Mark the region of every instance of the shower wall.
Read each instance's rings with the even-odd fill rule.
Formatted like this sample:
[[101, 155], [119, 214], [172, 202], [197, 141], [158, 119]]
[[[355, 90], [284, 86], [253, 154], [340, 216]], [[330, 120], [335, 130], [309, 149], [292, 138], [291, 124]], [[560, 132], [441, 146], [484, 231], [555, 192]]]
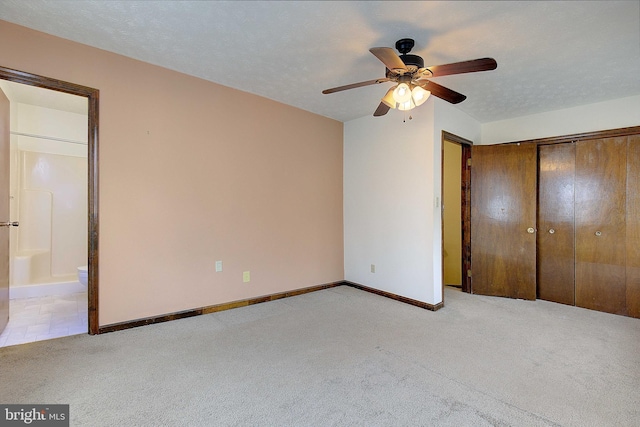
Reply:
[[87, 174], [86, 115], [23, 104], [11, 105], [11, 217], [20, 221], [20, 226], [11, 230], [11, 287], [15, 287], [72, 281], [76, 280], [77, 266], [87, 265]]

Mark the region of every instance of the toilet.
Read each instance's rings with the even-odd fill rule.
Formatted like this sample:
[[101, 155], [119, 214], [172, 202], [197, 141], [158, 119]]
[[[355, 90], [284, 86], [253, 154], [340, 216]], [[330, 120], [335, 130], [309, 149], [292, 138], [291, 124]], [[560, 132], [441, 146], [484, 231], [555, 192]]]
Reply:
[[78, 278], [79, 282], [85, 286], [89, 285], [88, 284], [88, 266], [80, 266], [82, 267], [77, 267], [78, 273]]

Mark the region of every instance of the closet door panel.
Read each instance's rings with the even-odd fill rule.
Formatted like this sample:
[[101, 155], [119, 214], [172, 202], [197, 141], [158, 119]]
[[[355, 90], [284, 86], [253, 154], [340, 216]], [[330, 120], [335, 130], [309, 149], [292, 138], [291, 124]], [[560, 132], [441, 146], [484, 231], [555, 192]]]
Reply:
[[577, 142], [576, 147], [575, 215], [576, 227], [576, 306], [618, 314], [626, 314], [626, 207], [627, 137]]
[[575, 144], [558, 144], [539, 147], [538, 206], [537, 262], [538, 298], [559, 303], [575, 305], [575, 247], [574, 216]]
[[628, 315], [640, 318], [640, 135], [628, 137], [627, 164], [627, 198], [626, 237], [627, 263], [626, 268], [627, 292], [626, 296]]
[[520, 145], [472, 146], [471, 186], [471, 233], [472, 293], [487, 295], [526, 299], [536, 299], [536, 239], [535, 234], [536, 206], [537, 148], [534, 144]]

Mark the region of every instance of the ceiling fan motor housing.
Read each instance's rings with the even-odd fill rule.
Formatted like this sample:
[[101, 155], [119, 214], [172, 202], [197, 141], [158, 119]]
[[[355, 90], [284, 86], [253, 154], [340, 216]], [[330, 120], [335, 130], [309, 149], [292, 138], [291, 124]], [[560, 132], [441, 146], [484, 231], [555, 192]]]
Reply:
[[407, 67], [414, 66], [419, 69], [420, 68], [424, 68], [424, 60], [419, 56], [411, 54], [402, 54], [404, 55], [400, 55], [400, 59], [404, 62]]
[[420, 70], [424, 70], [424, 60], [419, 56], [411, 54], [403, 54], [398, 57], [405, 63], [406, 69], [404, 70], [392, 70], [387, 69], [385, 74], [387, 78], [393, 79], [404, 75], [413, 76]]
[[400, 58], [408, 69], [409, 73], [412, 74], [419, 69], [424, 68], [424, 60], [420, 56], [414, 55], [409, 53], [415, 45], [415, 41], [410, 38], [404, 38], [397, 41], [395, 45], [397, 50], [401, 53]]

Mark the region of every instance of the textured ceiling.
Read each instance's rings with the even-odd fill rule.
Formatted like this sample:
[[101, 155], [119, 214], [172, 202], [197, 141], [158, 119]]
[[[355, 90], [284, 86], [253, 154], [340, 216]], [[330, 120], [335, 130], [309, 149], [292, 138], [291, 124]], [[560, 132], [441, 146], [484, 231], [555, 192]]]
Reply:
[[323, 89], [383, 77], [385, 68], [367, 49], [380, 46], [394, 47], [396, 40], [407, 37], [415, 39], [416, 45], [412, 53], [423, 57], [427, 66], [485, 57], [496, 58], [498, 70], [435, 78], [435, 82], [467, 95], [468, 99], [456, 106], [482, 123], [640, 94], [640, 1], [471, 1], [380, 2], [364, 1], [87, 1], [0, 0], [0, 19], [172, 69], [259, 95], [342, 121], [372, 114], [391, 82], [327, 95], [320, 94]]

